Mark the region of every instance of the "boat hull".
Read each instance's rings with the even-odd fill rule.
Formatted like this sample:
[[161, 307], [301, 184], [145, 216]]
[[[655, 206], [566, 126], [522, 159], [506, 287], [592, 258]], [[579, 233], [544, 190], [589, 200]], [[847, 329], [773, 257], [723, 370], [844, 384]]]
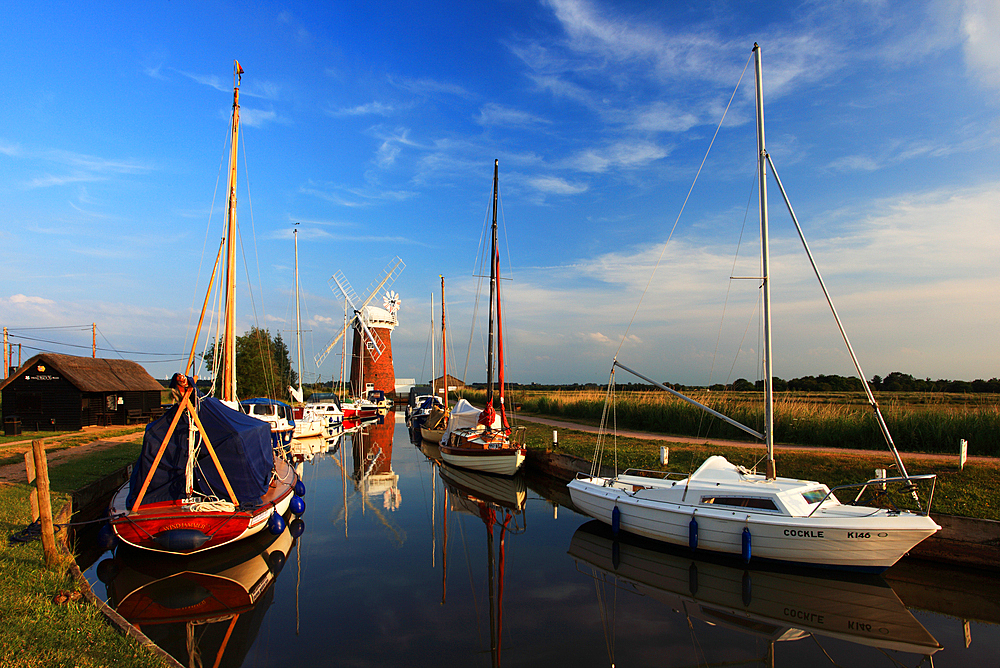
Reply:
[[275, 475], [260, 505], [250, 510], [222, 508], [209, 504], [186, 504], [180, 501], [168, 501], [142, 505], [134, 513], [125, 504], [129, 493], [129, 483], [125, 483], [114, 496], [109, 509], [111, 516], [110, 524], [116, 536], [125, 543], [137, 548], [163, 553], [188, 555], [223, 546], [254, 535], [265, 529], [271, 516], [276, 513], [281, 516], [288, 510], [298, 478], [291, 466], [283, 459], [275, 457]]
[[743, 555], [743, 529], [750, 531], [751, 559], [764, 559], [805, 565], [881, 573], [894, 564], [914, 546], [941, 528], [930, 517], [911, 513], [897, 513], [876, 509], [869, 515], [849, 518], [815, 515], [811, 517], [767, 516], [742, 509], [713, 508], [638, 498], [629, 488], [600, 477], [580, 477], [570, 482], [568, 486], [573, 503], [579, 511], [614, 527], [614, 509], [618, 508], [618, 529], [671, 544], [691, 547], [692, 519], [696, 522], [696, 549], [728, 554]]
[[510, 445], [509, 442], [499, 445], [484, 440], [483, 432], [471, 432], [467, 438], [458, 432], [454, 432], [451, 436], [449, 443], [440, 445], [441, 458], [449, 465], [474, 471], [512, 477], [526, 460], [526, 448]]

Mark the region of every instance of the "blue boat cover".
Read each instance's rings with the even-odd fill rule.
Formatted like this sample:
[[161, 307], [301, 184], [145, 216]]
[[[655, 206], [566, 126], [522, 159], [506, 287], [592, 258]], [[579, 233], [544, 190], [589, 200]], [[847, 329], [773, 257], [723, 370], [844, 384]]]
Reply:
[[[213, 397], [199, 397], [198, 415], [240, 504], [258, 506], [269, 485], [274, 464], [269, 424], [231, 408]], [[188, 416], [185, 412], [179, 420], [143, 498], [143, 504], [184, 498], [185, 467], [188, 449]], [[127, 502], [129, 508], [133, 504], [179, 407], [175, 405], [160, 418], [146, 426], [141, 455], [133, 468]], [[194, 483], [196, 491], [232, 501], [206, 447], [202, 443], [195, 468]]]

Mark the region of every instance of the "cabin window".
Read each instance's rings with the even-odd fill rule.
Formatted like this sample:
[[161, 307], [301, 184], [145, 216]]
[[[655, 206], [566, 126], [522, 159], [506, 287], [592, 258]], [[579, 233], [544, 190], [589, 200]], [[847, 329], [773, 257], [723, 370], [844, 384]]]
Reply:
[[701, 498], [701, 503], [719, 505], [758, 509], [756, 510], [778, 511], [779, 509], [771, 498], [763, 497], [746, 497], [724, 496], [706, 496]]
[[815, 489], [817, 490], [812, 490], [802, 493], [802, 496], [808, 504], [814, 504], [819, 502], [823, 500], [826, 496], [826, 492], [821, 489]]

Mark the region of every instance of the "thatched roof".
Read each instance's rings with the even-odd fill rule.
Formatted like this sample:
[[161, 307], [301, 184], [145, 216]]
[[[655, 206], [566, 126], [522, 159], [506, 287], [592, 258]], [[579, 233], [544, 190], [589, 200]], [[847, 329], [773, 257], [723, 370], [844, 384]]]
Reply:
[[163, 389], [162, 384], [157, 381], [138, 363], [126, 360], [83, 357], [51, 353], [42, 353], [29, 359], [9, 378], [0, 387], [2, 389], [29, 370], [40, 364], [55, 370], [80, 390], [85, 392], [157, 391]]

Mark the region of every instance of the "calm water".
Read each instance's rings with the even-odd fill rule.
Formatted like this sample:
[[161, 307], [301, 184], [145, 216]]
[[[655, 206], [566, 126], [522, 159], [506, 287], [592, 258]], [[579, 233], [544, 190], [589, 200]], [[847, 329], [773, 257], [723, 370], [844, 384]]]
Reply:
[[[86, 572], [96, 591], [136, 618], [143, 631], [187, 666], [192, 655], [204, 666], [227, 666], [625, 666], [918, 666], [1000, 666], [1000, 633], [996, 621], [998, 578], [976, 579], [953, 570], [894, 567], [882, 578], [840, 578], [804, 571], [744, 570], [736, 562], [693, 561], [685, 551], [665, 551], [645, 541], [612, 539], [605, 529], [573, 511], [563, 485], [530, 476], [509, 481], [443, 470], [412, 442], [400, 418], [344, 438], [337, 452], [321, 455], [301, 467], [307, 490], [304, 534], [294, 542], [288, 531], [184, 567], [196, 573], [179, 574], [172, 560], [139, 558], [119, 550], [109, 586], [98, 581], [96, 565]], [[972, 594], [927, 592], [942, 581]], [[256, 594], [255, 605], [244, 601], [247, 588]], [[901, 597], [926, 609], [905, 608]]]

